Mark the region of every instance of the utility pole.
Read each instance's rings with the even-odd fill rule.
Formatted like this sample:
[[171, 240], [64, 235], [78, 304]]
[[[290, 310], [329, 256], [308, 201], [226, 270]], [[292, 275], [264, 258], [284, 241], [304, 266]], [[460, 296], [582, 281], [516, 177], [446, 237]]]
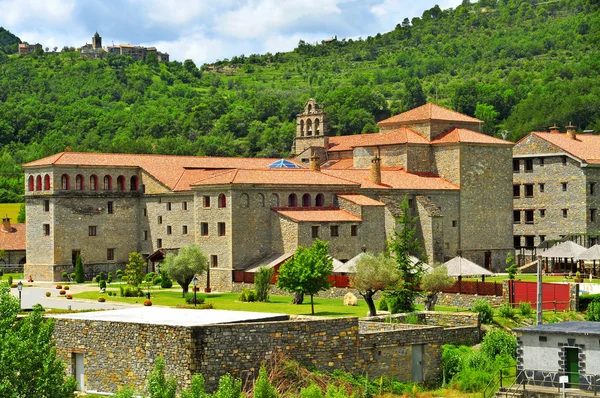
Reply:
[[536, 306], [537, 316], [537, 325], [542, 325], [542, 258], [539, 254], [537, 257], [537, 302]]

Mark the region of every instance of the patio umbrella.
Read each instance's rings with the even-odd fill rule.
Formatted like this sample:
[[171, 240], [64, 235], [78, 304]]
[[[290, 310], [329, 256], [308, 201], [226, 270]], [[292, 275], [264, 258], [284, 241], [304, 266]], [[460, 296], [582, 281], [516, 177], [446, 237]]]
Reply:
[[492, 272], [478, 265], [471, 261], [460, 256], [457, 256], [443, 264], [443, 265], [447, 267], [449, 277], [450, 276], [456, 277], [477, 276], [490, 276], [494, 274]]

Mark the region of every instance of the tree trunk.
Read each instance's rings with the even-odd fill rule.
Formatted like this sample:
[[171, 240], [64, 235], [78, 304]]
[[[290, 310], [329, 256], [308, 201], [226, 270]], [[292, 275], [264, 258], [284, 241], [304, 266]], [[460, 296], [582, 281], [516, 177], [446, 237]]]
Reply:
[[428, 292], [426, 298], [424, 301], [425, 310], [428, 311], [433, 311], [435, 310], [435, 306], [437, 299], [437, 292]]
[[304, 299], [304, 293], [300, 291], [296, 291], [293, 299], [291, 303], [294, 304], [302, 304]]
[[368, 292], [363, 295], [363, 296], [368, 306], [369, 310], [369, 316], [376, 316], [377, 314], [376, 308], [375, 305], [373, 298], [373, 292]]
[[315, 314], [314, 309], [314, 305], [313, 294], [310, 295], [311, 301], [311, 312], [313, 316]]
[[189, 282], [187, 283], [182, 283], [184, 284], [177, 282], [181, 285], [182, 289], [182, 297], [185, 298], [185, 297], [188, 292], [189, 286]]

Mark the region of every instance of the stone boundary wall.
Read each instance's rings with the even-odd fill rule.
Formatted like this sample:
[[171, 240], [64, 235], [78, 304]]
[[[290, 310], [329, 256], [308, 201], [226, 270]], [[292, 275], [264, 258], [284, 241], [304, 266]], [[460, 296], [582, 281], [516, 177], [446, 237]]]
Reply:
[[[458, 327], [461, 326], [479, 326], [479, 314], [467, 312], [440, 312], [422, 311], [410, 314], [406, 313], [395, 314], [391, 315], [391, 319], [399, 323], [406, 323], [409, 316], [416, 315], [420, 324], [432, 326]], [[389, 321], [390, 317], [389, 315], [382, 315], [378, 316], [362, 318], [361, 321], [368, 322], [384, 322]]]

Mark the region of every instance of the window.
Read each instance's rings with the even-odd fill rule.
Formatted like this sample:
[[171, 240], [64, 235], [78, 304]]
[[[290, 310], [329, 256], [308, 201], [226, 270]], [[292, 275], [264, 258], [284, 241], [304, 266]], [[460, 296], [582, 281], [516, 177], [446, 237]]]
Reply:
[[324, 205], [324, 195], [322, 194], [318, 194], [316, 197], [315, 202], [315, 206], [319, 207], [323, 207]]
[[208, 208], [210, 207], [210, 196], [206, 195], [207, 196], [203, 196], [203, 207]]
[[171, 202], [167, 202], [166, 205], [166, 207], [167, 211], [171, 211], [172, 207], [172, 206]]
[[133, 191], [137, 191], [139, 188], [138, 177], [136, 176], [132, 176], [130, 179], [130, 190]]
[[296, 194], [290, 194], [288, 197], [288, 207], [296, 207], [297, 205], [297, 198]]
[[93, 191], [97, 191], [98, 189], [98, 177], [95, 175], [91, 175], [90, 178], [90, 190]]
[[34, 177], [32, 176], [30, 176], [28, 180], [28, 190], [30, 191], [34, 191]]
[[539, 212], [539, 214], [541, 218], [545, 217], [546, 211], [546, 209], [540, 209]]
[[146, 217], [147, 217], [147, 209], [145, 206], [143, 209], [143, 216]]
[[568, 216], [568, 209], [562, 209], [562, 216], [563, 218], [567, 218]]
[[521, 236], [513, 236], [513, 242], [514, 248], [519, 249], [521, 246]]
[[113, 214], [114, 212], [114, 206], [113, 201], [108, 201], [107, 204], [107, 210], [108, 214]]
[[204, 223], [203, 221], [200, 226], [201, 232], [201, 236], [208, 236], [209, 234], [208, 223]]
[[50, 210], [50, 201], [48, 200], [44, 200], [44, 212], [49, 212]]
[[532, 248], [535, 246], [534, 241], [534, 236], [525, 236], [525, 246], [528, 248]]
[[44, 190], [50, 190], [50, 176], [46, 174], [44, 177]]
[[593, 208], [595, 209], [590, 209], [590, 220], [591, 222], [595, 222], [596, 221], [597, 209]]
[[188, 233], [188, 229], [187, 225], [183, 225], [182, 228], [182, 233], [183, 235], [187, 235]]
[[306, 193], [302, 196], [302, 207], [310, 207], [311, 203], [311, 199], [310, 194]]
[[358, 225], [351, 225], [351, 236], [358, 236]]
[[162, 239], [157, 239], [157, 248], [162, 248]]
[[517, 224], [521, 222], [521, 211], [519, 210], [514, 210], [513, 213], [513, 223]]
[[595, 188], [596, 184], [595, 182], [591, 182], [589, 185], [589, 193], [591, 196], [595, 195]]
[[518, 198], [516, 197], [520, 197], [520, 185], [513, 185], [513, 197]]
[[163, 220], [162, 216], [158, 216], [158, 224], [162, 224]]
[[167, 226], [167, 235], [171, 235], [172, 233], [172, 228], [169, 224], [169, 226]]
[[217, 268], [218, 266], [218, 256], [216, 255], [211, 255], [210, 259], [211, 267], [213, 268]]
[[457, 220], [452, 220], [452, 227], [457, 227]]
[[545, 159], [542, 157], [540, 157], [539, 160], [539, 165], [543, 167], [545, 164]]
[[220, 194], [218, 197], [218, 207], [221, 208], [225, 208], [226, 206], [226, 196], [224, 194]]
[[43, 224], [43, 232], [44, 236], [49, 236], [50, 234], [50, 224]]
[[37, 176], [36, 181], [36, 189], [37, 191], [41, 191], [42, 189], [42, 178], [41, 176]]
[[225, 236], [226, 234], [226, 227], [224, 222], [219, 222], [218, 225], [218, 236]]
[[125, 177], [121, 175], [117, 179], [117, 190], [120, 191], [125, 191]]
[[565, 191], [567, 191], [568, 184], [567, 182], [562, 182], [561, 184], [563, 193]]
[[97, 226], [89, 226], [88, 229], [88, 236], [97, 236]]
[[414, 201], [411, 197], [411, 199], [408, 199], [408, 207], [409, 209], [413, 209], [414, 207]]
[[337, 225], [333, 225], [331, 226], [330, 227], [330, 236], [333, 237], [337, 237], [339, 236], [339, 232], [338, 227]]
[[545, 184], [543, 183], [539, 183], [539, 192], [544, 192], [545, 190]]
[[547, 336], [539, 336], [539, 342], [547, 342]]
[[144, 232], [144, 240], [147, 241], [148, 239], [148, 232], [146, 229]]
[[105, 175], [103, 181], [103, 189], [106, 191], [111, 191], [112, 189], [112, 177], [109, 175]]
[[182, 210], [187, 211], [188, 209], [188, 203], [189, 202], [185, 201], [183, 202], [182, 203]]
[[534, 222], [534, 210], [526, 210], [524, 211], [525, 215], [525, 223], [528, 224], [533, 224]]
[[262, 193], [258, 193], [257, 196], [257, 205], [260, 207], [264, 207], [265, 205], [265, 197]]
[[108, 248], [107, 251], [107, 260], [110, 261], [114, 261], [115, 257], [115, 249], [113, 248]]
[[279, 195], [275, 193], [272, 193], [271, 196], [270, 202], [272, 207], [279, 207], [280, 203], [279, 199]]
[[520, 171], [520, 160], [518, 159], [513, 159], [513, 172], [515, 173], [519, 173]]
[[544, 235], [539, 235], [539, 239], [540, 243], [544, 242], [546, 240], [546, 236]]
[[84, 190], [84, 177], [80, 174], [79, 173], [76, 177], [76, 190]]
[[562, 164], [565, 165], [567, 164], [567, 156], [563, 156], [561, 157], [562, 159]]
[[312, 238], [314, 239], [319, 237], [319, 226], [312, 226]]
[[70, 188], [69, 176], [65, 174], [64, 173], [61, 177], [61, 186], [62, 190], [69, 190]]
[[534, 185], [532, 184], [525, 184], [524, 187], [524, 191], [525, 197], [533, 197], [534, 189]]
[[533, 159], [525, 159], [524, 164], [524, 171], [527, 172], [532, 172], [533, 170]]

